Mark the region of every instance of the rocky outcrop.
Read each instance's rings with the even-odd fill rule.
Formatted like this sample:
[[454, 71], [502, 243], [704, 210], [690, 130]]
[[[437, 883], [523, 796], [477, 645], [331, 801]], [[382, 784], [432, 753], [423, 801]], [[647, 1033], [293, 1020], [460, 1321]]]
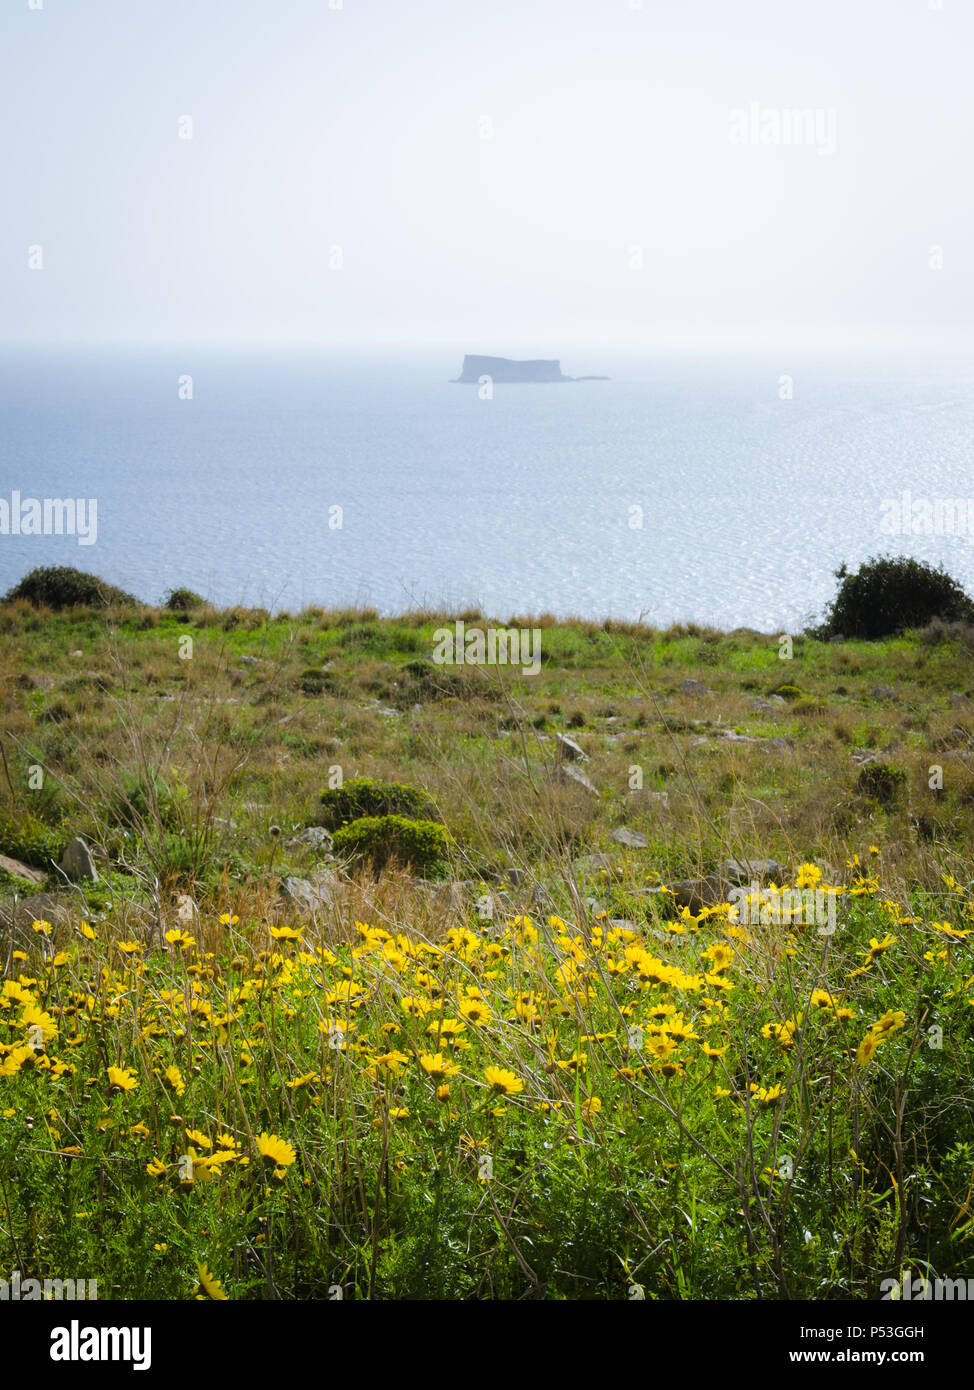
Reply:
[[533, 383], [570, 382], [576, 380], [607, 380], [607, 377], [591, 377], [573, 378], [562, 373], [560, 363], [557, 359], [516, 360], [499, 357], [475, 355], [465, 355], [461, 375], [454, 381], [463, 384], [479, 384], [483, 377], [489, 377], [493, 383]]

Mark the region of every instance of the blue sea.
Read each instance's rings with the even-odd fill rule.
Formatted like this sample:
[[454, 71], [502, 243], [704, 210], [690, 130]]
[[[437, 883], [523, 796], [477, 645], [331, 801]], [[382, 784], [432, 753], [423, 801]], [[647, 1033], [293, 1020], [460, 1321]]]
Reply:
[[[419, 606], [476, 608], [499, 620], [540, 613], [794, 631], [821, 612], [837, 587], [832, 571], [879, 553], [907, 553], [945, 566], [974, 592], [974, 371], [968, 361], [898, 356], [621, 355], [592, 350], [562, 355], [567, 374], [608, 372], [611, 381], [495, 387], [489, 400], [473, 386], [454, 385], [464, 352], [504, 352], [503, 346], [469, 343], [453, 351], [374, 355], [288, 349], [4, 349], [0, 361], [0, 497], [97, 499], [97, 539], [86, 547], [74, 536], [0, 534], [0, 591], [37, 565], [66, 564], [92, 571], [154, 603], [175, 586], [189, 586], [220, 605], [239, 603], [293, 611], [307, 605], [370, 605], [387, 614]], [[972, 515], [960, 534], [889, 534], [889, 503], [907, 493], [915, 500], [971, 499]]]

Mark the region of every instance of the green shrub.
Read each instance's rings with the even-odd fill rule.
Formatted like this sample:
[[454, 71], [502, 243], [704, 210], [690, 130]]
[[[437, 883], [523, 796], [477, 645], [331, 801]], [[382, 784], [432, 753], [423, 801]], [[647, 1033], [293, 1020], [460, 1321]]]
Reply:
[[769, 695], [776, 695], [781, 697], [788, 701], [794, 701], [800, 699], [805, 695], [801, 688], [793, 684], [784, 683], [777, 686], [769, 692]]
[[310, 667], [303, 670], [298, 679], [298, 685], [302, 693], [311, 696], [320, 695], [326, 692], [333, 694], [337, 687], [335, 679], [331, 672], [327, 672], [320, 668]]
[[132, 595], [94, 576], [70, 567], [38, 567], [26, 575], [5, 597], [6, 602], [21, 599], [58, 610], [78, 605], [103, 608], [115, 604], [138, 605], [139, 601]]
[[862, 795], [867, 796], [883, 804], [888, 804], [895, 800], [906, 783], [906, 775], [902, 770], [885, 763], [871, 763], [861, 769], [856, 780], [856, 791]]
[[377, 873], [392, 862], [418, 871], [428, 877], [441, 877], [445, 872], [450, 839], [444, 825], [428, 820], [412, 820], [400, 815], [361, 817], [335, 832], [333, 848], [336, 854], [369, 863]]
[[139, 830], [159, 824], [167, 830], [178, 831], [182, 824], [181, 812], [187, 800], [188, 793], [184, 785], [170, 781], [154, 771], [148, 777], [123, 772], [119, 785], [111, 793], [109, 811], [110, 817], [115, 823]]
[[336, 830], [347, 823], [366, 817], [398, 816], [422, 820], [439, 819], [435, 805], [430, 797], [422, 790], [409, 784], [384, 782], [374, 778], [358, 777], [347, 780], [341, 787], [327, 790], [322, 793], [319, 823], [331, 830]]
[[170, 590], [165, 601], [165, 607], [170, 611], [182, 613], [188, 612], [203, 605], [205, 600], [189, 588], [181, 587]]
[[839, 591], [827, 614], [825, 622], [813, 635], [823, 637], [835, 635], [873, 639], [924, 626], [938, 619], [949, 622], [974, 620], [974, 603], [955, 580], [941, 567], [936, 569], [910, 557], [881, 557], [866, 561], [854, 575], [844, 565], [834, 573], [840, 581]]
[[40, 870], [51, 871], [51, 861], [58, 863], [68, 837], [47, 825], [31, 812], [24, 812], [15, 818], [11, 811], [0, 813], [0, 852]]

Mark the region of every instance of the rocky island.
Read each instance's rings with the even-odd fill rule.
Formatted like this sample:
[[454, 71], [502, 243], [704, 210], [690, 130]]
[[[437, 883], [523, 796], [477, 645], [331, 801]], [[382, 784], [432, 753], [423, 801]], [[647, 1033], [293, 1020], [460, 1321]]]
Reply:
[[462, 384], [478, 384], [485, 375], [495, 383], [535, 383], [566, 382], [610, 379], [603, 376], [586, 376], [575, 378], [562, 373], [559, 359], [521, 361], [498, 357], [474, 355], [468, 355], [464, 357], [461, 375], [453, 381]]

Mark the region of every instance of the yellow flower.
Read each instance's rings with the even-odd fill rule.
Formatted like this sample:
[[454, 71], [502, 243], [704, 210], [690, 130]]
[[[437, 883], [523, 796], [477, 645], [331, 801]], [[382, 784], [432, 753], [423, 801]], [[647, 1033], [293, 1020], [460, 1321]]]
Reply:
[[425, 1053], [420, 1055], [419, 1063], [423, 1070], [433, 1079], [439, 1081], [445, 1080], [459, 1072], [459, 1065], [451, 1062], [444, 1058], [441, 1052], [434, 1054]]
[[524, 1082], [511, 1070], [490, 1066], [485, 1069], [485, 1077], [490, 1089], [504, 1095], [512, 1095], [520, 1093], [524, 1088]]
[[265, 1161], [280, 1168], [286, 1168], [296, 1161], [296, 1153], [292, 1146], [274, 1134], [269, 1135], [264, 1131], [257, 1139], [257, 1147]]
[[198, 1263], [198, 1270], [201, 1288], [206, 1296], [215, 1301], [229, 1301], [218, 1279], [210, 1273], [205, 1263]]
[[602, 1103], [600, 1097], [594, 1096], [585, 1099], [581, 1105], [581, 1111], [584, 1118], [588, 1119], [592, 1116], [601, 1112], [602, 1108]]
[[220, 915], [219, 920], [219, 925], [229, 926], [233, 926], [237, 925], [239, 921], [239, 917], [228, 912]]
[[205, 1149], [211, 1149], [213, 1146], [212, 1142], [207, 1135], [196, 1129], [186, 1129], [186, 1137], [194, 1144]]
[[777, 1102], [783, 1096], [783, 1089], [780, 1085], [768, 1088], [764, 1087], [759, 1087], [752, 1085], [753, 1098], [765, 1105], [771, 1105]]
[[867, 1066], [874, 1056], [883, 1040], [882, 1036], [872, 1032], [868, 1032], [861, 1041], [857, 1050], [856, 1057], [857, 1064], [861, 1067]]
[[459, 1011], [464, 1020], [474, 1025], [478, 1025], [490, 1018], [491, 1014], [489, 1008], [483, 1000], [475, 997], [461, 999], [458, 1006]]
[[132, 941], [117, 943], [118, 949], [125, 954], [129, 955], [137, 953], [141, 950], [140, 943]]
[[174, 1091], [177, 1096], [181, 1096], [185, 1091], [185, 1083], [178, 1068], [174, 1065], [170, 1065], [166, 1070], [165, 1075], [166, 1084]]
[[165, 936], [165, 941], [171, 945], [180, 947], [182, 949], [187, 949], [195, 944], [194, 938], [186, 932], [177, 928], [166, 931]]
[[32, 921], [32, 930], [40, 934], [50, 935], [52, 929], [50, 923], [42, 919]]
[[822, 871], [816, 865], [809, 863], [803, 863], [799, 868], [795, 878], [795, 888], [813, 888], [822, 880]]
[[890, 946], [896, 942], [897, 938], [887, 933], [882, 940], [878, 940], [875, 936], [870, 939], [870, 947], [867, 958], [871, 961], [887, 950]]
[[167, 1172], [167, 1165], [159, 1159], [154, 1157], [146, 1166], [146, 1172], [151, 1176], [159, 1177], [163, 1175]]
[[124, 1092], [135, 1090], [139, 1083], [133, 1072], [129, 1069], [110, 1066], [107, 1070], [108, 1079], [112, 1087]]

